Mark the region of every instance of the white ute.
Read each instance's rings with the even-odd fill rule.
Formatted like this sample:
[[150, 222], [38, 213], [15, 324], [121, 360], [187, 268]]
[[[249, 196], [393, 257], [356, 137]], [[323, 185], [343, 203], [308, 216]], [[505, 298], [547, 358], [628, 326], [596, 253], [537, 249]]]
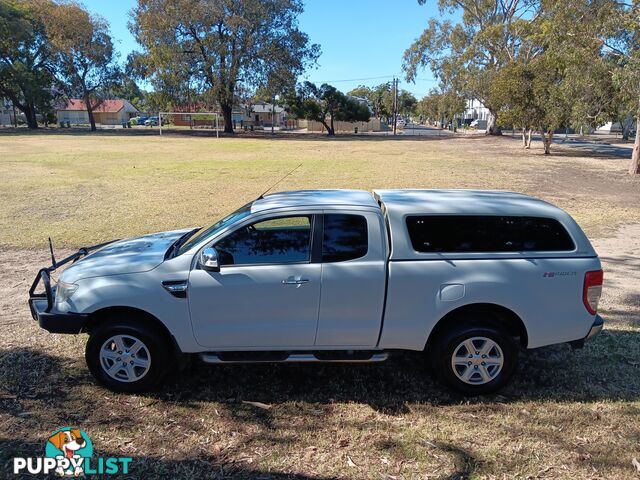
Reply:
[[[354, 190], [313, 190], [284, 192], [262, 196], [207, 228], [166, 232], [84, 248], [69, 257], [40, 270], [30, 291], [30, 309], [42, 328], [55, 333], [89, 333], [85, 361], [98, 382], [116, 391], [140, 391], [157, 386], [178, 359], [192, 353], [207, 363], [248, 362], [373, 362], [385, 359], [396, 350], [423, 351], [438, 379], [463, 394], [474, 395], [496, 391], [508, 382], [516, 368], [519, 349], [569, 342], [576, 347], [601, 330], [604, 322], [596, 313], [603, 277], [600, 261], [582, 230], [566, 212], [539, 199], [511, 192], [458, 190], [376, 190], [372, 193]], [[50, 273], [68, 263], [54, 286]]]

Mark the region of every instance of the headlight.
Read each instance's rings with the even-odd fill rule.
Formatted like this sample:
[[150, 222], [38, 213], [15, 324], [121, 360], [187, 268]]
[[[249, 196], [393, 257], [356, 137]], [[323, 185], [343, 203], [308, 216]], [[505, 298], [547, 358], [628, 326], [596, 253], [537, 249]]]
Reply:
[[56, 293], [55, 298], [57, 304], [61, 304], [67, 301], [73, 294], [77, 290], [78, 286], [77, 284], [72, 284], [61, 281], [58, 281], [56, 289]]

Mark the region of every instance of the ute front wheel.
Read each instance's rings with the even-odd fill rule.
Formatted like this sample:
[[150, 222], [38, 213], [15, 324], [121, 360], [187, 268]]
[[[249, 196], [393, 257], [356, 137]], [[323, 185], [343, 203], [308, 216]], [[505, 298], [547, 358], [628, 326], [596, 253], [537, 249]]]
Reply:
[[169, 346], [167, 341], [155, 331], [143, 324], [130, 321], [111, 322], [107, 320], [92, 332], [86, 346], [85, 357], [90, 371], [99, 383], [114, 391], [121, 392], [139, 392], [149, 390], [157, 386], [164, 377], [168, 369], [168, 359], [173, 357], [169, 353]]

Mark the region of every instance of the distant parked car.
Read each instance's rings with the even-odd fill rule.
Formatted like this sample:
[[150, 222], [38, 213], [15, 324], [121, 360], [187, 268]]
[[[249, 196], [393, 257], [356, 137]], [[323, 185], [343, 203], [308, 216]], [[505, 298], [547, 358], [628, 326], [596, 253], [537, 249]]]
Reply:
[[136, 116], [138, 117], [134, 117], [130, 120], [133, 125], [144, 125], [146, 121], [147, 121], [149, 117], [145, 116]]
[[[159, 122], [159, 117], [155, 116], [151, 117], [149, 117], [144, 123], [145, 126], [158, 126]], [[162, 120], [162, 125], [165, 125], [166, 121], [164, 120]]]

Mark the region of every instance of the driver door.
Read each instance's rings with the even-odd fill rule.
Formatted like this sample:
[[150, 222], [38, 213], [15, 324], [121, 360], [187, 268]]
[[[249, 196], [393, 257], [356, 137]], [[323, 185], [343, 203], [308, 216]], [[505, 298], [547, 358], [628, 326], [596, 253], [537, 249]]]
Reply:
[[314, 345], [318, 319], [320, 297], [321, 263], [312, 263], [312, 249], [314, 214], [281, 216], [263, 218], [249, 225], [240, 227], [215, 243], [220, 265], [220, 272], [213, 272], [194, 267], [190, 273], [188, 295], [192, 325], [198, 343], [208, 348], [229, 350], [307, 347]]

